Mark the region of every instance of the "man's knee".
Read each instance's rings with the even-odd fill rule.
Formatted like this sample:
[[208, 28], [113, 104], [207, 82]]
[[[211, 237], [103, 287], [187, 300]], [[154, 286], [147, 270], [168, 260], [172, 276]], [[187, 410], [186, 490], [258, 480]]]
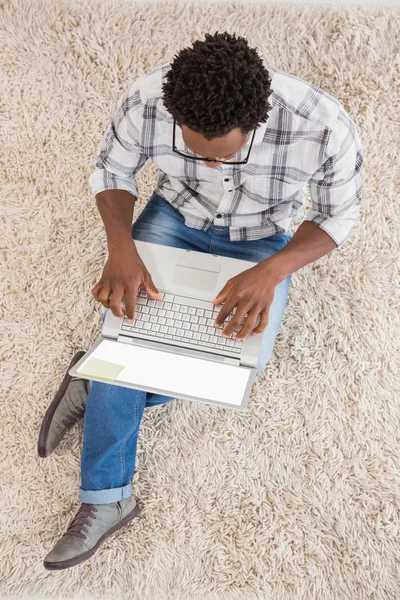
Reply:
[[271, 357], [272, 353], [272, 348], [271, 351], [265, 356], [260, 355], [259, 359], [256, 366], [256, 375], [257, 375], [262, 372], [265, 368]]

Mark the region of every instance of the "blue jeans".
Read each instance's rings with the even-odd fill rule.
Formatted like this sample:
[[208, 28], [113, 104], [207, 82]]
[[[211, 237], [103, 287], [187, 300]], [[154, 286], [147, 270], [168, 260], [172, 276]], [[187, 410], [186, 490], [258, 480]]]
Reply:
[[[138, 432], [144, 409], [175, 400], [171, 397], [95, 381], [91, 381], [84, 417], [84, 433], [81, 468], [80, 502], [98, 504], [116, 502], [132, 495], [131, 481], [135, 468]], [[185, 249], [259, 262], [281, 250], [293, 237], [288, 233], [251, 241], [229, 241], [229, 228], [211, 225], [206, 232], [185, 226], [183, 216], [163, 198], [154, 193], [132, 227], [133, 239]], [[286, 305], [290, 281], [289, 277], [275, 287], [274, 299], [269, 312], [269, 322], [264, 332], [259, 360], [256, 369], [258, 373], [263, 370], [271, 355], [276, 337]]]

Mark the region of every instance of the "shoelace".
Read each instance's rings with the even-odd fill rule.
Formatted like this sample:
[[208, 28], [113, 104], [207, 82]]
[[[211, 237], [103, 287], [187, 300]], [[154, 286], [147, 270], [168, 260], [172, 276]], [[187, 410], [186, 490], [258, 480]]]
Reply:
[[[66, 418], [67, 419], [62, 419], [62, 422], [66, 428], [68, 428], [77, 422], [83, 415], [85, 411], [85, 404], [83, 404], [77, 409], [72, 409], [71, 411], [71, 415]], [[73, 377], [72, 376], [71, 381], [80, 380], [81, 380], [81, 378]]]
[[65, 427], [69, 427], [76, 423], [78, 419], [80, 419], [83, 415], [85, 411], [85, 405], [81, 405], [78, 409], [71, 409], [71, 414], [66, 417], [68, 418], [62, 419], [62, 423], [63, 423]]
[[98, 509], [92, 504], [82, 503], [80, 508], [77, 513], [64, 535], [68, 535], [75, 536], [85, 539], [86, 537], [82, 531], [88, 532], [88, 529], [85, 529], [85, 525], [92, 526], [88, 519], [90, 517], [96, 519], [96, 517], [93, 513], [93, 511], [98, 512]]

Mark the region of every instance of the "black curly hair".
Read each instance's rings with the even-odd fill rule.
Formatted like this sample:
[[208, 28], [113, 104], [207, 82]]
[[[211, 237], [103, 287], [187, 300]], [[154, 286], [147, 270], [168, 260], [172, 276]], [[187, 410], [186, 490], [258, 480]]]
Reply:
[[182, 49], [175, 57], [165, 77], [167, 81], [162, 84], [164, 105], [180, 126], [185, 125], [190, 129], [202, 135], [208, 141], [228, 134], [232, 129], [239, 128], [244, 136], [250, 131], [254, 130], [259, 123], [267, 121], [269, 108], [268, 99], [271, 93], [269, 72], [264, 66], [261, 58], [255, 49], [250, 48], [246, 39], [226, 32], [222, 33], [217, 32], [213, 35], [205, 34], [205, 41], [196, 40], [191, 48]]

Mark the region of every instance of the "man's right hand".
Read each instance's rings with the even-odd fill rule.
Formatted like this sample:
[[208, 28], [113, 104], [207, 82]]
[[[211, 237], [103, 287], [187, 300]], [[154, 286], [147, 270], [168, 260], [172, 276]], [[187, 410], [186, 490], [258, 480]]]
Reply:
[[[100, 280], [92, 290], [92, 293], [96, 301], [101, 302], [106, 308], [110, 308], [114, 316], [118, 317], [122, 317], [126, 316], [129, 321], [135, 319], [135, 315], [136, 301], [139, 287], [144, 288], [153, 299], [162, 300], [163, 296], [159, 293], [152, 280], [151, 276], [140, 257], [133, 241], [124, 241], [118, 246], [109, 251], [109, 257], [104, 267], [102, 276]], [[124, 311], [121, 305], [121, 300], [125, 295], [125, 304], [126, 310]]]

